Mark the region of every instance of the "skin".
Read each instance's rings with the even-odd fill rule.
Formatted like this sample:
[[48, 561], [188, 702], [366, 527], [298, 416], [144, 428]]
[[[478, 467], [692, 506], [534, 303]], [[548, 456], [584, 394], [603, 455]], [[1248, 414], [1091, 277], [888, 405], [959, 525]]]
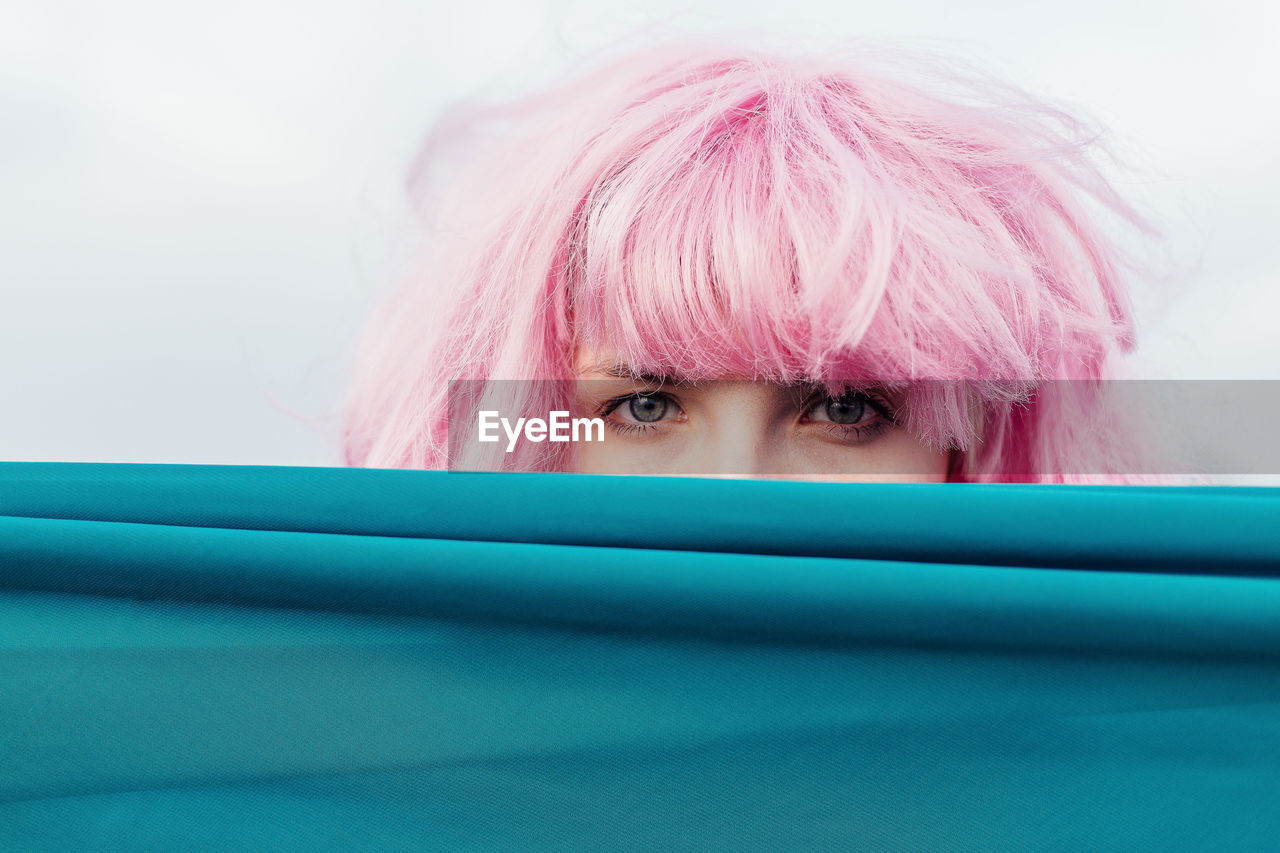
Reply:
[[949, 460], [949, 451], [931, 448], [894, 420], [901, 420], [901, 395], [877, 389], [850, 393], [835, 401], [817, 386], [788, 385], [730, 377], [695, 384], [658, 377], [633, 377], [612, 353], [580, 351], [575, 356], [577, 375], [577, 416], [602, 417], [606, 423], [604, 442], [577, 442], [574, 470], [585, 473], [707, 476], [889, 482], [945, 482]]

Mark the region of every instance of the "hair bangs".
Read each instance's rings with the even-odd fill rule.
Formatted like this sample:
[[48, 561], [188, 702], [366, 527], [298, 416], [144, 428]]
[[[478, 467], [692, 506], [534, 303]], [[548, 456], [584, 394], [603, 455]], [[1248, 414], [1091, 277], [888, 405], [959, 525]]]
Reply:
[[[594, 183], [577, 212], [570, 238], [574, 263], [567, 302], [575, 343], [639, 374], [665, 375], [691, 381], [732, 376], [756, 380], [822, 383], [833, 393], [864, 384], [933, 383], [929, 391], [915, 391], [917, 429], [937, 444], [966, 446], [977, 431], [976, 402], [1003, 404], [1022, 398], [1022, 380], [1044, 374], [1046, 365], [1036, 362], [1046, 328], [1062, 321], [1039, 298], [1038, 265], [1015, 235], [1020, 225], [983, 190], [972, 164], [922, 162], [927, 145], [889, 139], [881, 117], [841, 80], [822, 77], [788, 80], [744, 62], [745, 69], [703, 96], [701, 110], [639, 130], [619, 162]], [[940, 381], [969, 383], [967, 393], [941, 388]], [[991, 380], [1015, 380], [1012, 388]]]

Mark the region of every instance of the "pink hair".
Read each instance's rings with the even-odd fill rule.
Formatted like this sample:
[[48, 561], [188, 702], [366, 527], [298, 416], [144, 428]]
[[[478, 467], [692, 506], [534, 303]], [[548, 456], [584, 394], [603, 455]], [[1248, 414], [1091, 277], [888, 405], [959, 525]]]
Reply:
[[[358, 355], [346, 411], [345, 463], [374, 467], [438, 468], [448, 466], [449, 380], [474, 380], [483, 393], [516, 394], [505, 408], [544, 413], [567, 402], [550, 398], [563, 383], [496, 383], [491, 380], [571, 379], [575, 348], [608, 348], [635, 371], [701, 379], [732, 375], [782, 382], [812, 380], [837, 390], [849, 376], [912, 384], [909, 424], [925, 441], [958, 449], [950, 479], [976, 481], [1133, 481], [1138, 443], [1103, 411], [1104, 381], [1116, 356], [1133, 348], [1134, 337], [1115, 225], [1149, 229], [1095, 165], [1096, 139], [1074, 118], [995, 81], [919, 65], [870, 65], [865, 54], [798, 57], [689, 42], [635, 52], [541, 94], [494, 106], [457, 109], [437, 123], [418, 162], [412, 189], [432, 215], [420, 264], [375, 316]], [[495, 467], [563, 470], [563, 444], [544, 443]], [[461, 148], [471, 149], [471, 160], [442, 195], [429, 174]]]

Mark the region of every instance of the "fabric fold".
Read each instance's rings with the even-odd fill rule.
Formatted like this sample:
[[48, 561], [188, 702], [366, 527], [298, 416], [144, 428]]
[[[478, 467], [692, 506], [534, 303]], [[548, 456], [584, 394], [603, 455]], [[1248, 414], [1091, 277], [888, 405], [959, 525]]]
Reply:
[[841, 485], [781, 482], [290, 468], [0, 463], [0, 850], [773, 849], [1267, 849], [1280, 834], [1280, 504], [1268, 489]]

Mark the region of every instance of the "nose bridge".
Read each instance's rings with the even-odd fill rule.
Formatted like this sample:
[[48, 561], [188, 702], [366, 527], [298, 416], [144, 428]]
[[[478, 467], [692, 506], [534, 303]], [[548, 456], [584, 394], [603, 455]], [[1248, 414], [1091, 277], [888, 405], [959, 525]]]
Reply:
[[765, 466], [762, 456], [766, 450], [755, 436], [747, 434], [737, 424], [712, 436], [705, 457], [705, 473], [734, 476], [755, 475], [762, 473]]
[[709, 417], [702, 450], [706, 474], [739, 476], [768, 474], [771, 466], [772, 445], [768, 433], [770, 426], [767, 407], [762, 399], [759, 388], [745, 383], [739, 386], [727, 385], [717, 391], [719, 405], [715, 406], [715, 414]]

